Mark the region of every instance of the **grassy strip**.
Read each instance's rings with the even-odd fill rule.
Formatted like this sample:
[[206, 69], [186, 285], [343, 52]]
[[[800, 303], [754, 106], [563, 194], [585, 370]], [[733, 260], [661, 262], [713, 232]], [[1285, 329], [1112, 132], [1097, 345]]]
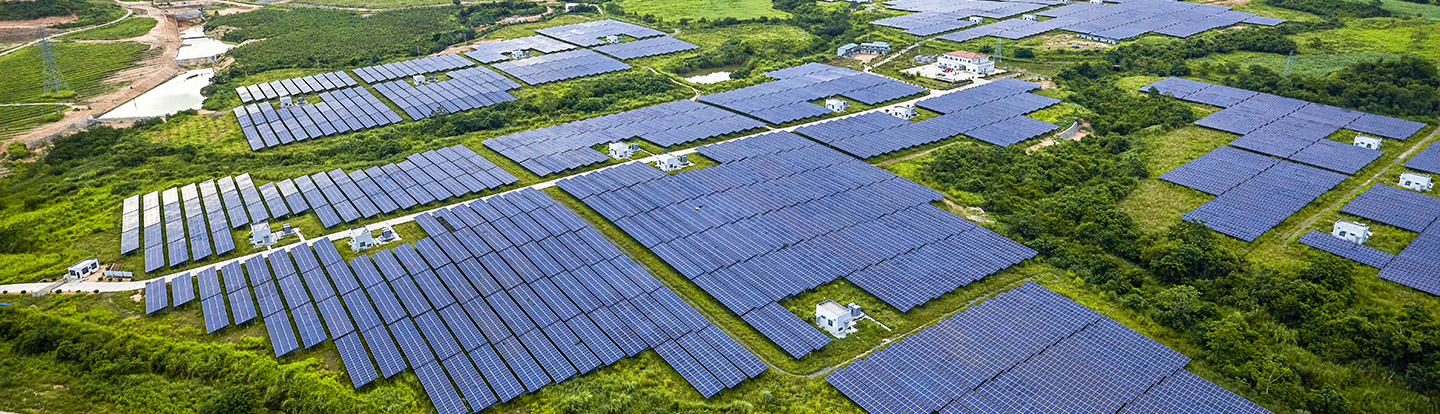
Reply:
[[119, 71], [130, 67], [150, 46], [133, 42], [113, 43], [62, 43], [54, 45], [56, 64], [74, 96], [48, 97], [43, 95], [42, 65], [39, 47], [28, 47], [0, 58], [0, 72], [6, 75], [0, 77], [0, 103], [41, 102], [59, 100], [63, 101], [98, 95], [114, 89], [120, 85], [103, 82], [106, 78]]
[[157, 25], [158, 21], [152, 18], [144, 17], [132, 17], [107, 26], [63, 36], [62, 40], [115, 40], [126, 39], [145, 35]]

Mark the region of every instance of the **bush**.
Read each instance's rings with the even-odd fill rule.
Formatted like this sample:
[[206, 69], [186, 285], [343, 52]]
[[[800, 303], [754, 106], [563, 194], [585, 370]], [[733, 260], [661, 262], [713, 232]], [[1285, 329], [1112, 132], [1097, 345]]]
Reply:
[[1033, 58], [1035, 55], [1033, 50], [1029, 48], [1018, 48], [1015, 53], [1015, 58]]

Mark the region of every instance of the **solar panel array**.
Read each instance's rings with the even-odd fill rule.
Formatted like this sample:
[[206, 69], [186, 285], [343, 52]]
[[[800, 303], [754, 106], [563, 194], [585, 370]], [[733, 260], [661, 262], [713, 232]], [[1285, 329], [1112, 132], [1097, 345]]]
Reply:
[[734, 90], [701, 96], [700, 101], [717, 105], [772, 123], [777, 124], [829, 114], [830, 110], [809, 101], [836, 96], [843, 96], [870, 105], [913, 95], [924, 92], [924, 88], [873, 74], [816, 63], [808, 64], [767, 72], [766, 75], [779, 80]]
[[1034, 251], [928, 204], [943, 197], [939, 193], [790, 133], [779, 132], [703, 146], [700, 153], [722, 164], [671, 176], [641, 163], [630, 163], [564, 179], [558, 185], [613, 222], [797, 359], [829, 343], [829, 338], [775, 302], [843, 277], [904, 312], [965, 284], [1034, 256]]
[[1311, 230], [1297, 240], [1298, 242], [1375, 268], [1383, 268], [1393, 259], [1395, 255], [1315, 230]]
[[[224, 254], [234, 250], [233, 237], [229, 230], [250, 224], [251, 208], [257, 206], [263, 215], [263, 201], [247, 174], [236, 177], [225, 177], [219, 180], [210, 180], [127, 198], [122, 205], [122, 228], [121, 247], [122, 255], [137, 250], [143, 250], [146, 272], [168, 266], [174, 266], [193, 259], [197, 261], [209, 256]], [[140, 242], [139, 224], [143, 224], [143, 245]]]
[[1402, 284], [1433, 295], [1440, 295], [1440, 226], [1432, 224], [1418, 236], [1377, 274], [1380, 278]]
[[587, 49], [574, 50], [503, 62], [491, 65], [496, 69], [515, 77], [528, 84], [534, 85], [630, 69], [630, 65]]
[[536, 29], [537, 33], [580, 46], [589, 47], [605, 44], [605, 37], [613, 35], [622, 35], [640, 39], [663, 35], [661, 31], [629, 23], [607, 19], [601, 20], [546, 28]]
[[1201, 191], [1213, 195], [1220, 195], [1266, 170], [1274, 166], [1279, 161], [1267, 156], [1226, 146], [1222, 146], [1193, 160], [1160, 175], [1160, 179]]
[[401, 118], [386, 105], [363, 87], [354, 87], [331, 92], [320, 92], [321, 102], [275, 109], [270, 103], [264, 102], [236, 107], [235, 112], [242, 132], [253, 151], [315, 138], [401, 122]]
[[1419, 152], [1412, 158], [1406, 161], [1404, 166], [1411, 169], [1432, 173], [1440, 174], [1440, 146], [1433, 143]]
[[643, 57], [654, 56], [695, 49], [699, 46], [675, 38], [659, 37], [606, 45], [595, 47], [594, 50], [621, 60], [626, 60]]
[[1214, 199], [1185, 214], [1181, 219], [1200, 222], [1217, 231], [1249, 242], [1276, 226], [1345, 179], [1345, 175], [1286, 161], [1279, 161], [1267, 169], [1222, 193]]
[[[1346, 129], [1393, 139], [1404, 140], [1424, 127], [1424, 123], [1399, 119], [1230, 87], [1185, 79], [1171, 77], [1140, 88], [1147, 93], [1153, 88], [1162, 94], [1189, 101], [1226, 108], [1195, 122], [1195, 124], [1238, 134], [1260, 133], [1269, 141], [1280, 141], [1266, 147], [1276, 147], [1275, 151], [1294, 149], [1291, 154], [1303, 148], [1297, 141], [1315, 143], [1318, 139], [1310, 139], [1317, 135], [1322, 138], [1342, 129]], [[1273, 123], [1279, 123], [1274, 131], [1266, 128]]]
[[682, 100], [543, 128], [525, 131], [483, 141], [486, 146], [517, 162], [530, 171], [541, 176], [606, 161], [609, 157], [591, 148], [596, 145], [639, 138], [666, 147], [764, 127], [761, 122], [711, 106], [688, 100]]
[[1428, 227], [1440, 216], [1440, 198], [1384, 185], [1375, 185], [1358, 196], [1341, 209], [1341, 212], [1354, 215], [1411, 231], [1418, 232], [1424, 231]]
[[[207, 331], [213, 332], [230, 325], [263, 318], [276, 357], [332, 339], [355, 388], [412, 367], [438, 413], [470, 413], [654, 348], [707, 398], [765, 370], [767, 366], [726, 335], [577, 216], [537, 190], [525, 189], [420, 215], [416, 219], [431, 237], [343, 262], [332, 241], [325, 239], [246, 258], [243, 265], [234, 261], [218, 271], [212, 267], [198, 272]], [[228, 314], [224, 298], [230, 298]]]
[[446, 71], [476, 65], [472, 61], [456, 54], [447, 54], [359, 68], [352, 71], [366, 82], [375, 83], [387, 80], [408, 77], [415, 75]]
[[331, 72], [321, 74], [274, 81], [235, 88], [236, 92], [244, 103], [274, 99], [279, 97], [306, 94], [356, 86], [354, 79], [344, 72]]
[[[1056, 30], [1064, 30], [1118, 41], [1150, 33], [1155, 33], [1183, 38], [1216, 28], [1231, 26], [1260, 16], [1250, 13], [1234, 11], [1225, 6], [1166, 0], [1131, 0], [1117, 4], [1075, 3], [1037, 13], [1052, 18], [1047, 20], [1034, 20], [1012, 19], [943, 35], [939, 39], [961, 42], [987, 36], [1011, 39], [1020, 39]], [[1255, 20], [1270, 25], [1280, 24], [1284, 19], [1265, 18]]]
[[975, 24], [967, 19], [972, 16], [991, 18], [1003, 18], [1044, 8], [1049, 4], [1059, 4], [1059, 1], [1034, 1], [1024, 2], [968, 0], [954, 1], [920, 0], [899, 0], [886, 3], [890, 9], [918, 12], [872, 21], [871, 24], [902, 29], [907, 34], [922, 36], [929, 36], [968, 27]]
[[484, 63], [494, 63], [511, 59], [507, 54], [512, 52], [526, 50], [534, 50], [543, 53], [553, 53], [576, 48], [573, 45], [543, 36], [536, 35], [532, 36], [476, 44], [470, 46], [473, 51], [464, 53], [466, 56]]
[[488, 68], [476, 67], [447, 72], [448, 80], [415, 85], [404, 79], [376, 84], [375, 89], [398, 106], [413, 119], [423, 119], [437, 113], [454, 113], [515, 100], [517, 99], [506, 91], [519, 88], [520, 84]]
[[[867, 158], [941, 140], [961, 134], [967, 134], [988, 143], [1004, 146], [1013, 144], [1056, 129], [1056, 125], [1022, 116], [1027, 113], [1058, 103], [1057, 99], [1022, 92], [1030, 89], [1012, 88], [1020, 91], [1013, 94], [998, 96], [994, 93], [1014, 83], [1025, 84], [1024, 88], [1040, 87], [1030, 83], [1006, 78], [998, 81], [919, 102], [923, 107], [947, 109], [947, 114], [913, 123], [881, 112], [870, 112], [797, 128], [795, 132], [823, 142], [861, 158]], [[959, 108], [963, 101], [975, 103], [964, 108]]]
[[[467, 147], [457, 145], [412, 155], [402, 162], [346, 173], [341, 169], [267, 183], [257, 188], [247, 174], [199, 183], [197, 196], [194, 184], [142, 196], [144, 211], [139, 218], [122, 206], [122, 221], [144, 221], [144, 251], [147, 272], [164, 267], [168, 250], [170, 267], [189, 260], [227, 253], [235, 249], [230, 229], [313, 210], [325, 227], [431, 202], [483, 191], [517, 182], [518, 179]], [[175, 194], [174, 203], [164, 204], [165, 222], [161, 222], [161, 194]], [[122, 251], [127, 246], [122, 230]], [[184, 194], [182, 210], [180, 194]]]
[[152, 314], [168, 306], [166, 280], [158, 278], [146, 282], [144, 286], [146, 314]]
[[1207, 382], [1183, 370], [1189, 358], [1122, 325], [1031, 281], [1021, 285], [827, 375], [825, 380], [870, 413], [1071, 412], [1107, 413], [1124, 412], [1190, 412], [1166, 410], [1197, 406], [1205, 409], [1197, 412], [1268, 413], [1265, 409], [1217, 386], [1198, 386]]

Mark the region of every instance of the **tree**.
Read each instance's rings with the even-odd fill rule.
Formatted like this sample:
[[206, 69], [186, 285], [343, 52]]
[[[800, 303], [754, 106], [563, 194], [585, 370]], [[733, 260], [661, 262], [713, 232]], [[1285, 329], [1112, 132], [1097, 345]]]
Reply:
[[201, 414], [248, 414], [256, 412], [260, 406], [256, 403], [257, 397], [256, 392], [248, 387], [240, 386], [232, 386], [227, 388], [218, 395], [202, 404], [197, 411]]
[[1015, 55], [1016, 58], [1032, 58], [1035, 56], [1033, 50], [1029, 48], [1017, 48]]
[[1163, 325], [1179, 330], [1185, 330], [1204, 318], [1205, 309], [1198, 290], [1188, 285], [1178, 285], [1160, 292], [1153, 299], [1154, 319]]

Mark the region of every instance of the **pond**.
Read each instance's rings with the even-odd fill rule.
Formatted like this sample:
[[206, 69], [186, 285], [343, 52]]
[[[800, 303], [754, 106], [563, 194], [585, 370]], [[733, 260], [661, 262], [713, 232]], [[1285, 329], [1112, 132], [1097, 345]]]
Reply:
[[201, 89], [209, 84], [215, 70], [207, 68], [185, 72], [161, 84], [130, 101], [125, 103], [102, 115], [101, 119], [147, 118], [172, 114], [183, 110], [200, 109], [205, 98], [201, 94]]
[[731, 80], [731, 74], [733, 70], [741, 68], [739, 65], [733, 65], [731, 66], [721, 67], [702, 70], [695, 72], [690, 76], [685, 78], [686, 81], [694, 83], [705, 84], [711, 84]]

